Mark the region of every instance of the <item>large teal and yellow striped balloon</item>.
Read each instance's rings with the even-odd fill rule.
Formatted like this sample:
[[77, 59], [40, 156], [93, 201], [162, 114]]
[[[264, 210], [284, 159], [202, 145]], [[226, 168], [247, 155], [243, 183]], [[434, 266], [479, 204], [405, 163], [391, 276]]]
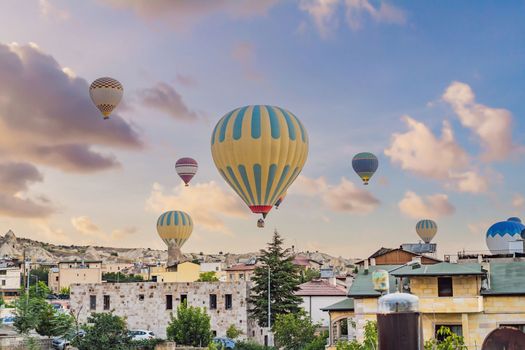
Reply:
[[157, 231], [160, 237], [169, 247], [174, 246], [180, 249], [189, 238], [191, 235], [193, 228], [193, 221], [189, 214], [182, 211], [169, 211], [162, 214], [157, 221]]
[[211, 139], [212, 156], [220, 174], [250, 208], [255, 213], [266, 215], [277, 201], [287, 190], [300, 173], [306, 161], [308, 153], [308, 135], [302, 124], [297, 117], [287, 110], [277, 107], [265, 105], [253, 105], [235, 109], [221, 118], [215, 127]]

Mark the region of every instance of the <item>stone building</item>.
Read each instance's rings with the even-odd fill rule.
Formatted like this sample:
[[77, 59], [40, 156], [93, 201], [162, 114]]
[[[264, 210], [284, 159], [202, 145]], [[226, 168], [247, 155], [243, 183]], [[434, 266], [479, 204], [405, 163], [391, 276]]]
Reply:
[[129, 329], [144, 329], [153, 331], [156, 335], [162, 338], [166, 338], [166, 328], [170, 321], [170, 314], [175, 314], [178, 306], [186, 300], [188, 306], [205, 307], [211, 319], [211, 330], [218, 336], [225, 336], [227, 330], [232, 324], [243, 331], [243, 337], [254, 337], [260, 334], [260, 330], [248, 320], [248, 308], [247, 299], [250, 289], [249, 283], [242, 281], [229, 283], [225, 282], [164, 283], [147, 282], [127, 283], [71, 284], [70, 302], [72, 311], [78, 315], [81, 323], [86, 322], [89, 315], [94, 312], [108, 312], [113, 310], [114, 314], [126, 318]]
[[[362, 339], [365, 322], [376, 320], [379, 292], [374, 290], [371, 276], [373, 271], [380, 269], [388, 271], [390, 276], [390, 293], [399, 290], [419, 296], [419, 310], [422, 316], [423, 338], [427, 340], [437, 336], [436, 332], [442, 326], [447, 326], [455, 333], [462, 336], [469, 350], [480, 349], [483, 342], [492, 331], [502, 327], [510, 327], [525, 331], [525, 261], [502, 262], [488, 262], [460, 264], [444, 262], [428, 265], [419, 263], [410, 265], [373, 265], [361, 268], [348, 292], [349, 300], [323, 308], [330, 313], [330, 349], [335, 349], [335, 343], [344, 338], [353, 338]], [[341, 323], [356, 324], [355, 332], [349, 330], [346, 334], [341, 334]]]

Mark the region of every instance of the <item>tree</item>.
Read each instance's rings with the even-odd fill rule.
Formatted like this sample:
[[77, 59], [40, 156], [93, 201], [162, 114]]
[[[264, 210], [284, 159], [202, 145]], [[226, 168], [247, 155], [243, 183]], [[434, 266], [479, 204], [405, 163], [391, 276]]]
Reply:
[[214, 271], [210, 271], [208, 272], [204, 272], [200, 273], [199, 278], [197, 281], [198, 282], [216, 282], [220, 280], [216, 277], [216, 273]]
[[124, 274], [120, 272], [114, 273], [115, 272], [111, 272], [107, 273], [102, 274], [102, 280], [111, 283], [117, 283], [138, 282], [142, 282], [144, 278], [140, 275], [129, 274]]
[[304, 349], [309, 344], [313, 342], [316, 338], [315, 333], [320, 324], [313, 324], [307, 314], [302, 310], [296, 313], [284, 314], [277, 315], [273, 328], [276, 344], [280, 348], [287, 350], [297, 350]]
[[235, 339], [241, 335], [243, 330], [237, 329], [233, 323], [232, 325], [230, 325], [226, 332], [226, 336], [231, 339]]
[[301, 271], [300, 276], [300, 281], [301, 283], [305, 283], [311, 281], [311, 280], [320, 278], [320, 271], [312, 269], [307, 269], [303, 271]]
[[37, 323], [35, 327], [36, 332], [41, 335], [49, 337], [62, 336], [68, 333], [72, 329], [73, 325], [73, 319], [70, 315], [63, 313], [59, 313], [55, 311], [51, 304], [46, 303], [42, 306], [37, 315]]
[[22, 293], [18, 300], [15, 301], [15, 316], [13, 325], [18, 332], [26, 335], [38, 325], [38, 319], [39, 311], [47, 304], [44, 299], [39, 298], [29, 297], [26, 293]]
[[277, 315], [292, 313], [297, 313], [302, 299], [294, 294], [299, 288], [300, 282], [296, 268], [292, 262], [293, 258], [289, 253], [289, 249], [283, 249], [283, 240], [276, 230], [272, 240], [268, 245], [268, 249], [260, 251], [262, 266], [256, 268], [252, 279], [255, 283], [248, 301], [253, 306], [249, 311], [251, 316], [258, 320], [258, 324], [262, 327], [268, 327], [268, 274], [270, 271], [270, 287], [271, 323], [273, 324]]
[[443, 326], [437, 331], [437, 334], [442, 340], [431, 339], [426, 341], [424, 345], [424, 350], [464, 350], [469, 349], [465, 346], [463, 337], [456, 334], [451, 331], [449, 327]]
[[69, 296], [70, 294], [70, 287], [62, 287], [59, 292], [60, 296], [61, 295]]
[[88, 323], [85, 327], [86, 334], [82, 337], [76, 337], [73, 343], [80, 350], [106, 349], [119, 350], [125, 350], [129, 349], [130, 339], [124, 319], [111, 313], [93, 313], [87, 320]]
[[47, 285], [49, 270], [49, 269], [50, 268], [41, 266], [33, 270], [32, 268], [30, 271], [30, 276], [35, 276], [39, 278], [31, 278], [30, 281], [30, 286], [35, 285], [37, 280], [40, 282], [41, 281], [45, 283]]
[[171, 321], [167, 328], [167, 335], [168, 339], [174, 341], [178, 344], [189, 346], [207, 347], [212, 338], [210, 318], [206, 313], [204, 308], [188, 306], [184, 301], [177, 309], [177, 314], [175, 318], [172, 314], [171, 317]]
[[51, 291], [50, 289], [45, 282], [41, 281], [40, 280], [37, 284], [30, 286], [29, 291], [29, 297], [32, 298], [36, 298], [45, 299], [50, 293], [51, 295]]

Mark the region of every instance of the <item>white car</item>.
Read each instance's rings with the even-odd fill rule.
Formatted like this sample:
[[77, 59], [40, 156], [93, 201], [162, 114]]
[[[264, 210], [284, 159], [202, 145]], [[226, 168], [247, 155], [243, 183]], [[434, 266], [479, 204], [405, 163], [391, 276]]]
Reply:
[[155, 338], [155, 334], [151, 331], [145, 330], [130, 330], [129, 333], [130, 338], [131, 336], [131, 340], [135, 340], [133, 341], [140, 340], [146, 340]]

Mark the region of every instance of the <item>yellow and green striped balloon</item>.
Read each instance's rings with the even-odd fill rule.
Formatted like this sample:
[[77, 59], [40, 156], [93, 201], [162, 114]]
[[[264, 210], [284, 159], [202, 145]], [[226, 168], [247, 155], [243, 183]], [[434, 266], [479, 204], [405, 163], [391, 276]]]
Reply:
[[157, 221], [157, 231], [160, 237], [169, 247], [174, 246], [180, 249], [189, 238], [191, 235], [193, 228], [193, 221], [189, 214], [182, 211], [169, 211], [162, 214]]
[[302, 124], [296, 116], [283, 108], [265, 105], [252, 105], [235, 109], [221, 118], [215, 127], [211, 139], [211, 146], [212, 156], [219, 172], [222, 176], [254, 213], [266, 215], [297, 177], [301, 171], [306, 161], [308, 153], [308, 135]]

